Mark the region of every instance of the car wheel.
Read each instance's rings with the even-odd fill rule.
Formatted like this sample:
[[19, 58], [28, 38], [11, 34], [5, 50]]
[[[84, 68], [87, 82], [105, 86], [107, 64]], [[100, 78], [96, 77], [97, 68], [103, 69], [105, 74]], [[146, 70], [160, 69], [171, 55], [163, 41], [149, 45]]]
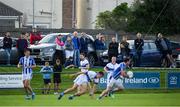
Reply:
[[95, 63], [95, 59], [93, 55], [89, 55], [88, 58], [88, 62], [89, 60], [90, 67], [93, 67]]

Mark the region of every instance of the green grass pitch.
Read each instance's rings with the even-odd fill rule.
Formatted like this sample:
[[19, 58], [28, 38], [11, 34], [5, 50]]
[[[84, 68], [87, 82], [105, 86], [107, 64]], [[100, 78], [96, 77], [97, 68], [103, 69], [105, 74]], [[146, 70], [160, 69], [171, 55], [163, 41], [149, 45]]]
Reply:
[[[32, 101], [33, 100], [26, 100], [24, 99], [24, 95], [1, 95], [0, 98], [0, 106], [180, 106], [180, 93], [157, 93], [155, 94], [146, 93], [142, 94], [115, 94], [115, 98], [113, 98], [105, 97], [104, 99], [100, 100], [96, 100], [96, 98], [93, 99], [87, 95], [81, 96], [82, 97], [77, 97], [73, 100], [68, 100], [68, 96], [70, 95], [67, 95], [60, 100], [57, 100], [58, 95], [36, 95], [36, 99]], [[96, 97], [98, 96], [97, 94]]]

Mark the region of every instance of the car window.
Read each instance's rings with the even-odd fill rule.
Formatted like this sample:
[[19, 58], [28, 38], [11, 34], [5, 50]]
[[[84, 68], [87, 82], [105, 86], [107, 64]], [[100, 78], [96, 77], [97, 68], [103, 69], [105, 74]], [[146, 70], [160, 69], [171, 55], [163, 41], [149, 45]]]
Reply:
[[171, 48], [173, 49], [180, 48], [180, 44], [178, 43], [171, 42]]
[[4, 46], [3, 45], [3, 39], [0, 39], [0, 47]]
[[49, 35], [47, 36], [45, 36], [41, 41], [40, 39], [39, 43], [54, 43], [55, 41], [56, 36], [54, 35]]
[[148, 43], [145, 42], [143, 48], [143, 50], [146, 50], [144, 51], [149, 50], [149, 46]]
[[157, 50], [157, 48], [155, 44], [156, 43], [149, 43], [151, 51], [152, 50]]

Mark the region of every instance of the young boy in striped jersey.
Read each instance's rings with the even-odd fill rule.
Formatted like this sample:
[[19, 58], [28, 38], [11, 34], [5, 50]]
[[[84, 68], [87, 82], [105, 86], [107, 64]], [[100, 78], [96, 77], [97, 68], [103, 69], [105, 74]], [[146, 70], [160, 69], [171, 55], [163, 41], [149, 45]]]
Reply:
[[32, 97], [32, 101], [35, 97], [35, 94], [32, 89], [30, 84], [31, 78], [32, 80], [32, 76], [33, 70], [32, 69], [36, 67], [36, 64], [34, 58], [33, 59], [30, 55], [30, 50], [26, 49], [24, 52], [25, 56], [20, 58], [19, 62], [17, 67], [20, 68], [22, 68], [22, 75], [23, 83], [26, 94], [26, 99], [30, 99], [29, 94], [29, 92], [32, 96], [31, 99]]

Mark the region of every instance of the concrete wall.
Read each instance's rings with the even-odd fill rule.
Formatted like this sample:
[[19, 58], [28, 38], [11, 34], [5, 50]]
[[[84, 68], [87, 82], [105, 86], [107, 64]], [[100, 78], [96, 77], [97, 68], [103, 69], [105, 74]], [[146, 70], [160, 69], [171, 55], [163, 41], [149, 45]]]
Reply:
[[[35, 25], [43, 27], [54, 28], [61, 28], [62, 26], [62, 0], [34, 0], [35, 2]], [[33, 19], [33, 0], [0, 0], [2, 2], [20, 11], [24, 14], [23, 16], [23, 20], [22, 20], [24, 25], [32, 25]], [[42, 10], [44, 12], [46, 12], [41, 14]], [[47, 12], [49, 13], [46, 13]], [[52, 13], [54, 14], [51, 14]]]

